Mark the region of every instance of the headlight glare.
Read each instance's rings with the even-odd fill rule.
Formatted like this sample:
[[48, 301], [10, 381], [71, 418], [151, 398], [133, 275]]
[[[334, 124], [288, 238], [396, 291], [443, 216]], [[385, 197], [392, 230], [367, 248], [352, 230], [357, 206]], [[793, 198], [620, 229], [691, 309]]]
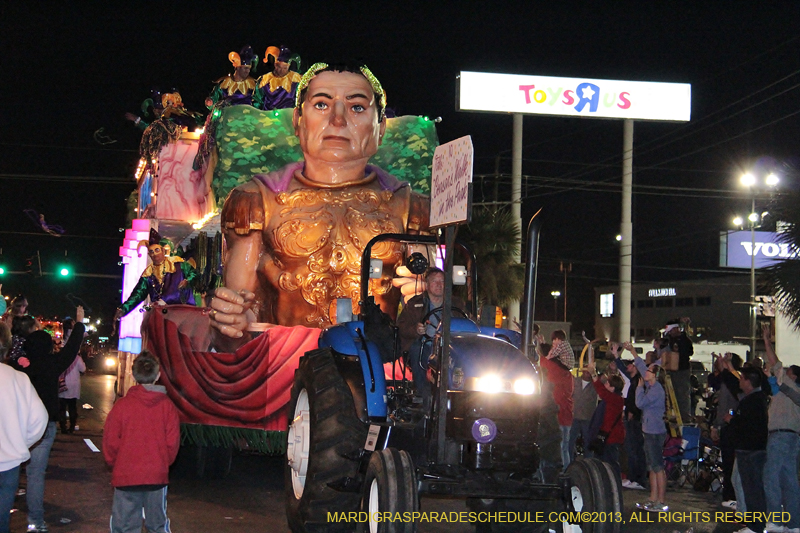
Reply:
[[492, 393], [498, 393], [502, 391], [502, 381], [498, 376], [494, 375], [490, 375], [488, 376], [484, 376], [478, 379], [475, 388], [475, 390], [483, 392]]
[[532, 395], [535, 391], [535, 384], [533, 380], [528, 378], [521, 378], [514, 381], [513, 387], [515, 394], [526, 395]]

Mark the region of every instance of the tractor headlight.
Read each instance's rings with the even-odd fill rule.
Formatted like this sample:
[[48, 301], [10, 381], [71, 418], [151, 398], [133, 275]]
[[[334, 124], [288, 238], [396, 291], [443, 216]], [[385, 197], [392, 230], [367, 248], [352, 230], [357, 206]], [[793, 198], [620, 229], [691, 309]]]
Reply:
[[503, 391], [503, 382], [497, 375], [488, 375], [477, 379], [473, 390], [490, 393], [498, 393]]
[[525, 395], [532, 395], [535, 391], [535, 384], [533, 380], [528, 378], [521, 378], [514, 381], [513, 385], [513, 389], [516, 394]]

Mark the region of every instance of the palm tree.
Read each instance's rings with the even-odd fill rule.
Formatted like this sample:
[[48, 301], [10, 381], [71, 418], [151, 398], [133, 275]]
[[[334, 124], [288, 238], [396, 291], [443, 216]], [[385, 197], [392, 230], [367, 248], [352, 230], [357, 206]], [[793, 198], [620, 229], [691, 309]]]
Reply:
[[[767, 288], [771, 294], [775, 295], [782, 312], [786, 314], [796, 329], [800, 329], [800, 260], [795, 259], [786, 259], [777, 264], [766, 269], [764, 278]], [[770, 210], [777, 215], [777, 220], [781, 220], [780, 237], [781, 242], [789, 244], [790, 252], [797, 255], [800, 250], [800, 193], [792, 192], [778, 198], [775, 202], [774, 208]]]
[[520, 230], [518, 222], [514, 220], [510, 212], [506, 210], [494, 210], [477, 206], [473, 211], [471, 223], [460, 228], [458, 238], [471, 248], [476, 257], [478, 284], [478, 297], [480, 305], [492, 304], [502, 306], [521, 298], [524, 284], [524, 266], [514, 260], [514, 251], [520, 240]]

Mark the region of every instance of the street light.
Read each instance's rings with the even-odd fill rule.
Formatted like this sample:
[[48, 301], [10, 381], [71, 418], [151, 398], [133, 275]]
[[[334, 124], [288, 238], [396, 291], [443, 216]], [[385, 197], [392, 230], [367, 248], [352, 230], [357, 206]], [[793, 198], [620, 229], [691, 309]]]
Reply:
[[557, 310], [557, 301], [560, 296], [561, 296], [561, 292], [559, 291], [551, 291], [551, 295], [553, 296], [554, 300], [554, 321], [557, 321], [558, 317]]
[[[751, 244], [750, 253], [751, 257], [750, 278], [751, 292], [749, 308], [750, 308], [750, 359], [755, 358], [756, 344], [756, 331], [757, 313], [756, 292], [755, 269], [755, 230], [761, 219], [759, 215], [756, 211], [755, 201], [759, 186], [759, 180], [754, 173], [746, 173], [741, 176], [740, 181], [741, 185], [750, 189], [751, 197], [751, 209], [747, 219], [750, 227], [751, 235]], [[770, 172], [764, 179], [763, 182], [766, 186], [773, 188], [777, 186], [780, 180], [776, 174]], [[732, 222], [739, 227], [743, 226], [744, 220], [738, 215]]]

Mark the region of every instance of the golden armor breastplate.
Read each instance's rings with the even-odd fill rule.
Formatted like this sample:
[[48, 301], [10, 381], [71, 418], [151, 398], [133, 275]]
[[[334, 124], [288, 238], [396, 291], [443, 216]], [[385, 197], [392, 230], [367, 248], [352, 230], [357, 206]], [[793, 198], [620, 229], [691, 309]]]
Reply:
[[[362, 251], [371, 238], [381, 233], [403, 233], [408, 210], [408, 187], [398, 191], [379, 190], [373, 185], [335, 189], [313, 189], [303, 188], [275, 194], [275, 203], [270, 208], [268, 228], [263, 234], [272, 260], [266, 276], [275, 282], [279, 291], [287, 295], [299, 292], [312, 311], [304, 317], [305, 325], [322, 327], [331, 323], [329, 313], [330, 302], [337, 298], [350, 298], [356, 311], [359, 299], [361, 258]], [[381, 243], [372, 250], [372, 256], [392, 265], [401, 260], [398, 244]], [[385, 294], [391, 287], [390, 278], [371, 281], [374, 294]], [[283, 298], [279, 296], [278, 307], [296, 298]]]

